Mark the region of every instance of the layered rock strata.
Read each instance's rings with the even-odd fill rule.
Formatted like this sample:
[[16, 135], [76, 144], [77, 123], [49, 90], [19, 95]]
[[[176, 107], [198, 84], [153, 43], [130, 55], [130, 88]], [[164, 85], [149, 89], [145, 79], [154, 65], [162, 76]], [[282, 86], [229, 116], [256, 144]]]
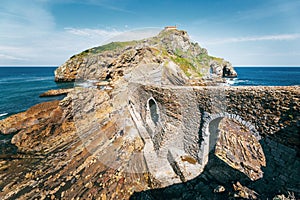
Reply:
[[[233, 97], [226, 99], [226, 111], [239, 116], [245, 120], [249, 120], [256, 130], [264, 123], [265, 127], [260, 133], [262, 139], [258, 142], [249, 129], [235, 118], [223, 118], [218, 125], [219, 133], [211, 151], [216, 153], [217, 157], [208, 156], [208, 161], [203, 169], [198, 158], [194, 158], [193, 151], [200, 152], [201, 146], [193, 146], [200, 143], [206, 133], [202, 132], [201, 125], [205, 123], [205, 118], [201, 117], [204, 112], [216, 113], [220, 110], [218, 104], [207, 101], [217, 88], [203, 87], [195, 87], [190, 90], [181, 88], [145, 86], [141, 85], [130, 98], [130, 103], [122, 100], [126, 95], [116, 91], [81, 88], [76, 89], [60, 102], [44, 103], [30, 109], [26, 112], [15, 115], [1, 121], [1, 134], [17, 133], [11, 141], [19, 148], [19, 159], [8, 161], [3, 160], [0, 165], [6, 170], [1, 172], [1, 195], [4, 199], [23, 198], [91, 198], [95, 197], [120, 198], [129, 198], [133, 193], [169, 185], [169, 187], [160, 190], [163, 195], [172, 191], [174, 196], [188, 194], [206, 196], [210, 194], [219, 197], [230, 194], [234, 187], [230, 185], [232, 181], [237, 181], [253, 190], [260, 196], [273, 196], [284, 188], [288, 191], [294, 192], [297, 196], [299, 163], [297, 144], [300, 140], [295, 137], [299, 115], [298, 107], [292, 106], [299, 103], [299, 87], [267, 87], [263, 90], [259, 87], [242, 87], [234, 88], [228, 87], [224, 89], [224, 95]], [[147, 121], [147, 104], [148, 96], [153, 98], [157, 104], [159, 119], [163, 130], [162, 139], [154, 136]], [[269, 114], [268, 118], [250, 115], [246, 108], [254, 106], [265, 106], [265, 102], [258, 102], [254, 105], [254, 98], [279, 98], [279, 103], [266, 109], [260, 109], [262, 115]], [[244, 105], [244, 113], [233, 109], [238, 108], [240, 99], [234, 99], [237, 89], [241, 95], [253, 94]], [[172, 183], [179, 183], [183, 181], [191, 183], [192, 188], [187, 189], [185, 185], [178, 185], [180, 194], [172, 190]], [[189, 107], [184, 101], [190, 97], [195, 98], [195, 107], [192, 112], [186, 112]], [[227, 193], [213, 193], [217, 183], [225, 186]], [[274, 124], [273, 119], [277, 115], [284, 121], [283, 126]], [[139, 120], [132, 118], [131, 108], [141, 115]], [[276, 111], [286, 107], [290, 108], [279, 115]], [[287, 91], [290, 95], [289, 101], [283, 99]], [[214, 129], [210, 128], [208, 135], [215, 135]], [[149, 190], [150, 196], [155, 197], [155, 191]], [[143, 193], [137, 193], [132, 197], [137, 198], [138, 194], [145, 198]], [[269, 132], [269, 127], [273, 127], [277, 131]], [[160, 141], [155, 150], [155, 141]], [[160, 171], [152, 170], [156, 167], [160, 167]], [[214, 121], [210, 121], [210, 126], [214, 126]], [[195, 121], [189, 124], [184, 120]], [[197, 190], [203, 184], [203, 190]], [[199, 142], [190, 139], [198, 138]], [[19, 170], [15, 170], [15, 166], [19, 166]], [[294, 117], [286, 116], [285, 112]], [[193, 166], [198, 166], [196, 172]], [[143, 136], [141, 130], [146, 131]], [[204, 186], [208, 180], [210, 184]]]
[[300, 124], [299, 107], [299, 86], [287, 87], [244, 87], [198, 86], [202, 85], [215, 85], [223, 81], [222, 76], [234, 76], [235, 72], [227, 61], [209, 56], [207, 51], [189, 40], [185, 31], [165, 30], [155, 37], [139, 41], [121, 43], [117, 42], [88, 50], [71, 58], [63, 65], [56, 70], [56, 81], [76, 81], [76, 87], [66, 92], [67, 96], [63, 100], [39, 104], [22, 113], [17, 114], [0, 121], [0, 134], [12, 135], [11, 143], [18, 149], [13, 156], [0, 158], [0, 198], [5, 199], [178, 199], [224, 199], [233, 197], [242, 198], [272, 198], [279, 193], [292, 194], [299, 198], [299, 129]]

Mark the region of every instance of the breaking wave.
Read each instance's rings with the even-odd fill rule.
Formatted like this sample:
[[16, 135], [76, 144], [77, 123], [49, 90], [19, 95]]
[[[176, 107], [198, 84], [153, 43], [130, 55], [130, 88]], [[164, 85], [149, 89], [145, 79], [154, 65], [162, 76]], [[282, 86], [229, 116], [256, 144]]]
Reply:
[[8, 115], [8, 113], [2, 113], [1, 115], [0, 113], [0, 117]]

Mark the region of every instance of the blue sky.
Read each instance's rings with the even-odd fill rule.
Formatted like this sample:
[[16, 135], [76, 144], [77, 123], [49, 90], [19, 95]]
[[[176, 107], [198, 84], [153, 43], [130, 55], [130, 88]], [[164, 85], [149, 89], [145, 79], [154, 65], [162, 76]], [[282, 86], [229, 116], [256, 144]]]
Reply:
[[[216, 0], [212, 1], [204, 0], [187, 1], [165, 0], [64, 0], [1, 0], [0, 9], [0, 65], [50, 65], [57, 66], [61, 64], [74, 54], [91, 47], [100, 45], [111, 40], [123, 40], [150, 36], [155, 34], [166, 25], [177, 25], [179, 29], [187, 30], [192, 40], [196, 41], [203, 47], [207, 48], [210, 54], [227, 59], [236, 66], [241, 65], [300, 65], [300, 0]], [[141, 29], [145, 31], [136, 31]]]

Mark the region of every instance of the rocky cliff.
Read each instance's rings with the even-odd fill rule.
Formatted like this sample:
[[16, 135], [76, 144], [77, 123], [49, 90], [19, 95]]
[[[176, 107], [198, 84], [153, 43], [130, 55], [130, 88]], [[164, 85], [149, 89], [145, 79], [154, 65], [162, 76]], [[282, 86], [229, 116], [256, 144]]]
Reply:
[[79, 54], [73, 56], [55, 71], [55, 81], [60, 81], [91, 80], [110, 80], [114, 81], [125, 74], [127, 74], [135, 68], [145, 65], [152, 65], [144, 70], [162, 70], [163, 83], [181, 85], [191, 85], [204, 84], [212, 79], [216, 81], [223, 81], [219, 78], [226, 77], [236, 77], [237, 75], [232, 66], [228, 61], [208, 55], [207, 50], [201, 47], [196, 43], [191, 42], [186, 31], [172, 30], [162, 30], [157, 36], [139, 41], [119, 42], [113, 42], [102, 46], [89, 49]]
[[125, 43], [112, 43], [98, 48], [94, 48], [73, 57], [56, 70], [56, 81], [76, 81], [76, 87], [69, 90], [51, 91], [43, 95], [68, 94], [63, 100], [43, 103], [32, 107], [25, 112], [14, 115], [0, 121], [0, 134], [10, 136], [10, 142], [17, 150], [10, 154], [0, 155], [0, 199], [227, 199], [231, 198], [260, 199], [272, 198], [278, 194], [299, 198], [299, 167], [300, 93], [299, 86], [287, 87], [241, 87], [195, 86], [205, 84], [214, 85], [223, 75], [223, 70], [231, 69], [229, 64], [225, 61], [208, 56], [205, 50], [189, 41], [186, 32], [175, 30], [161, 32], [157, 37], [144, 40]]

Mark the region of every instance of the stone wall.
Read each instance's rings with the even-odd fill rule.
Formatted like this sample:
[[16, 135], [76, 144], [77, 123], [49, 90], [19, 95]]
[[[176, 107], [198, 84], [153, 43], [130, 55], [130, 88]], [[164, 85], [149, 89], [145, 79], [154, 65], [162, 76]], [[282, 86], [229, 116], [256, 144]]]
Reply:
[[[245, 120], [250, 121], [255, 124], [256, 128], [261, 134], [266, 135], [271, 135], [287, 128], [288, 127], [293, 127], [291, 131], [286, 131], [286, 134], [291, 134], [297, 132], [297, 123], [300, 119], [300, 101], [299, 87], [231, 87], [226, 92], [226, 96], [227, 112], [237, 114], [245, 118]], [[285, 140], [287, 141], [282, 140], [282, 142], [287, 143], [291, 141]]]
[[[227, 117], [232, 118], [252, 132], [261, 145], [266, 158], [266, 167], [261, 168], [264, 174], [263, 178], [256, 181], [243, 183], [261, 193], [268, 192], [275, 194], [277, 192], [292, 191], [299, 195], [300, 165], [299, 151], [300, 141], [299, 133], [300, 125], [299, 87], [194, 87], [168, 87], [140, 86], [144, 89], [139, 90], [139, 97], [154, 98], [160, 107], [160, 115], [163, 126], [173, 126], [173, 129], [167, 130], [162, 139], [165, 148], [170, 147], [183, 148], [185, 152], [197, 160], [201, 164], [201, 156], [205, 148], [213, 149], [212, 145], [216, 144], [204, 138], [211, 133], [204, 133], [205, 125], [210, 123], [214, 119]], [[173, 141], [167, 145], [173, 135]], [[142, 114], [144, 106], [140, 106]], [[182, 134], [182, 138], [177, 136]], [[207, 160], [209, 152], [207, 152]]]
[[[238, 115], [243, 120], [254, 125], [255, 130], [262, 136], [261, 144], [266, 158], [266, 166], [263, 170], [264, 174], [263, 178], [247, 186], [260, 193], [271, 193], [293, 191], [299, 196], [300, 181], [299, 183], [300, 174], [299, 155], [300, 139], [299, 135], [300, 125], [300, 102], [299, 100], [300, 96], [299, 87], [231, 87], [219, 90], [220, 97], [225, 96], [225, 101], [216, 103], [211, 100], [210, 106], [206, 106], [207, 102], [207, 98], [199, 98], [199, 106], [206, 110], [213, 112], [222, 108], [228, 113]], [[197, 93], [202, 94], [201, 89], [197, 89]]]
[[[266, 137], [261, 141], [261, 145], [265, 154], [267, 163], [265, 168], [263, 170], [264, 174], [263, 178], [255, 182], [251, 183], [250, 186], [260, 193], [264, 193], [266, 190], [270, 193], [284, 193], [288, 191], [294, 192], [299, 199], [300, 195], [300, 190], [299, 192], [300, 184], [300, 165], [299, 150], [296, 149], [296, 147], [290, 147], [278, 142], [271, 137]], [[296, 140], [298, 138], [293, 138]]]

